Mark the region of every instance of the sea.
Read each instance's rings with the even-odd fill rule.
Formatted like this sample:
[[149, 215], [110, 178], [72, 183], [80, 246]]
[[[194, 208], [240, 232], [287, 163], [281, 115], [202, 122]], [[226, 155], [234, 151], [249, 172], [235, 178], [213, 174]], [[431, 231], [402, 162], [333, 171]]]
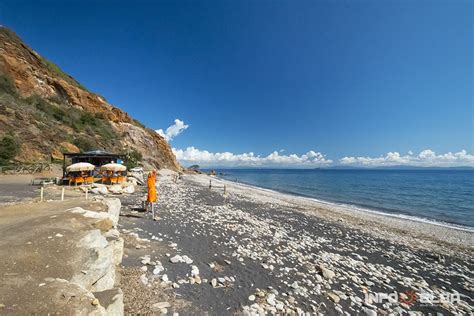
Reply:
[[474, 231], [474, 170], [428, 169], [399, 170], [381, 169], [316, 169], [312, 170], [302, 169], [216, 169], [218, 177], [228, 180], [315, 199], [319, 201], [370, 212], [375, 212], [420, 221], [426, 221], [470, 231]]

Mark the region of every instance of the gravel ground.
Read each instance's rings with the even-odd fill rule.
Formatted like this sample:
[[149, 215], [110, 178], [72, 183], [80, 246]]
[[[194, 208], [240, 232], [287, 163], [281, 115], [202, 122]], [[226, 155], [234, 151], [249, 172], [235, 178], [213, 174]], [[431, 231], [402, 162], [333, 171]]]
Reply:
[[[144, 190], [139, 190], [133, 195], [122, 197], [121, 233], [126, 237], [126, 255], [124, 260], [125, 308], [128, 313], [163, 313], [228, 315], [240, 313], [250, 314], [319, 312], [324, 314], [369, 315], [402, 314], [413, 312], [471, 315], [474, 305], [472, 295], [474, 288], [473, 280], [472, 233], [462, 231], [463, 244], [452, 245], [449, 238], [441, 240], [423, 235], [405, 235], [392, 228], [365, 223], [362, 217], [356, 222], [343, 215], [329, 216], [330, 210], [317, 209], [314, 205], [285, 198], [271, 197], [264, 191], [229, 185], [225, 197], [221, 186], [208, 189], [208, 178], [187, 175], [177, 183], [170, 182], [171, 177], [163, 176], [159, 177], [159, 200], [156, 221], [152, 221], [150, 215], [140, 212]], [[367, 299], [367, 294], [383, 293], [390, 294], [390, 300]], [[137, 301], [137, 294], [149, 293]], [[429, 227], [431, 231], [443, 230], [437, 227]], [[224, 182], [215, 181], [217, 186]]]

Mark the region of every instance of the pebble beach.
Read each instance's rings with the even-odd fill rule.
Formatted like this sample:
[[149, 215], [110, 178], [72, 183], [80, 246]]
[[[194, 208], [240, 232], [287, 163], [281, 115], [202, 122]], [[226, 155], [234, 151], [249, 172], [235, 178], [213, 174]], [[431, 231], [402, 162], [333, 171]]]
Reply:
[[119, 228], [125, 240], [125, 252], [122, 266], [125, 313], [233, 315], [237, 314], [258, 315], [271, 314], [378, 315], [425, 314], [442, 315], [458, 314], [471, 316], [473, 309], [473, 232], [380, 215], [335, 208], [317, 201], [225, 181], [204, 175], [185, 175], [175, 183], [172, 174], [161, 171], [158, 180], [159, 197], [155, 221], [140, 209], [145, 191], [121, 197], [122, 210]]

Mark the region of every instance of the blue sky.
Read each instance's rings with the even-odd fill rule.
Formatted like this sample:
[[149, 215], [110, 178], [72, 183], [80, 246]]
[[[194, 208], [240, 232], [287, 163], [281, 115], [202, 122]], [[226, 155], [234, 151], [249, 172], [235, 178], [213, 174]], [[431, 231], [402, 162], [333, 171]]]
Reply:
[[[436, 156], [466, 152], [459, 164], [464, 165], [474, 164], [473, 61], [473, 1], [248, 1], [60, 1], [1, 1], [0, 6], [0, 23], [12, 29], [39, 53], [53, 61], [87, 87], [126, 111], [151, 128], [164, 130], [178, 119], [189, 127], [170, 141], [182, 160], [208, 157], [210, 165], [228, 159], [215, 153], [227, 152], [237, 157], [243, 154], [266, 157], [272, 153], [287, 157], [294, 153], [301, 160], [302, 155], [312, 151], [323, 156], [309, 161], [337, 164], [348, 158], [347, 163], [363, 164], [362, 158], [378, 159], [396, 151], [400, 157], [409, 156], [408, 163], [424, 159], [419, 153], [429, 148]], [[228, 164], [239, 164], [242, 159], [236, 158]], [[278, 163], [270, 158], [260, 163]]]

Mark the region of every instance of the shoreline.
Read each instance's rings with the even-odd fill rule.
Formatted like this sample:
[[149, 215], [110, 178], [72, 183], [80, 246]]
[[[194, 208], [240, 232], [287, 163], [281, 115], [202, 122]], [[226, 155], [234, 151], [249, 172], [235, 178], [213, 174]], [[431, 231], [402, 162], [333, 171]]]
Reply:
[[229, 180], [216, 176], [212, 179], [218, 179], [224, 182], [239, 185], [253, 189], [267, 191], [270, 193], [288, 195], [293, 197], [307, 200], [326, 205], [330, 207], [339, 207], [347, 209], [347, 211], [353, 210], [359, 212], [364, 212], [377, 215], [391, 217], [409, 221], [416, 222], [438, 226], [456, 230], [465, 231], [465, 232], [474, 233], [474, 227], [457, 224], [443, 221], [439, 221], [435, 219], [426, 218], [403, 214], [401, 213], [390, 213], [390, 210], [385, 211], [381, 210], [373, 209], [367, 206], [362, 206], [355, 204], [331, 201], [317, 198], [295, 192], [274, 189], [260, 186], [249, 183]]
[[[454, 256], [463, 256], [474, 249], [474, 231], [462, 229], [448, 225], [441, 225], [430, 221], [416, 220], [399, 216], [391, 216], [385, 213], [348, 207], [312, 198], [277, 191], [248, 184], [240, 183], [203, 174], [187, 176], [193, 181], [205, 185], [209, 185], [209, 180], [213, 180], [213, 184], [226, 185], [228, 189], [244, 198], [249, 198], [254, 201], [265, 201], [271, 203], [283, 202], [293, 206], [295, 210], [333, 222], [339, 222], [349, 227], [358, 229], [375, 236], [397, 242], [434, 251], [441, 254], [445, 253]], [[419, 243], [413, 243], [414, 238]]]

